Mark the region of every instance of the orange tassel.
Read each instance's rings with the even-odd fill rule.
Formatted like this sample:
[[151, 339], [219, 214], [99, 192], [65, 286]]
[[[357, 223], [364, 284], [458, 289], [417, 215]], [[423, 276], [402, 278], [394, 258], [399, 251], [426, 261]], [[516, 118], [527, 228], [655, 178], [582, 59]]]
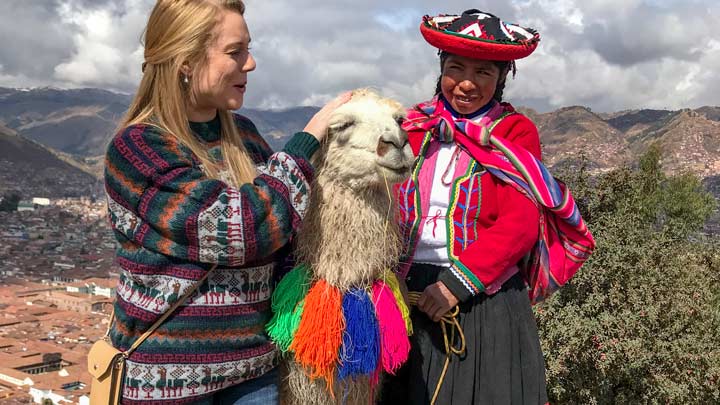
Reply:
[[345, 328], [345, 322], [342, 312], [342, 296], [338, 288], [329, 285], [325, 280], [318, 280], [311, 288], [305, 298], [304, 310], [296, 333], [290, 348], [295, 354], [295, 361], [307, 369], [313, 370], [310, 377], [315, 378], [324, 377], [332, 397], [334, 398], [333, 383], [338, 361], [339, 350], [342, 343], [342, 338]]

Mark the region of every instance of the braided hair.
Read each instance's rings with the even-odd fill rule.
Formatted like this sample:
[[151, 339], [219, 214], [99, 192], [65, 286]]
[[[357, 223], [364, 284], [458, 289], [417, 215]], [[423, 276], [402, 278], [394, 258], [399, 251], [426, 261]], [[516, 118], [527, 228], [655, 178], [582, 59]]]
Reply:
[[[501, 103], [506, 82], [507, 73], [512, 72], [513, 79], [515, 77], [516, 69], [515, 61], [492, 61], [498, 68], [500, 73], [493, 98]], [[441, 94], [442, 90], [441, 86], [442, 76], [442, 71], [446, 60], [451, 54], [444, 51], [439, 51], [440, 61], [441, 73], [437, 80], [435, 92], [435, 95]]]

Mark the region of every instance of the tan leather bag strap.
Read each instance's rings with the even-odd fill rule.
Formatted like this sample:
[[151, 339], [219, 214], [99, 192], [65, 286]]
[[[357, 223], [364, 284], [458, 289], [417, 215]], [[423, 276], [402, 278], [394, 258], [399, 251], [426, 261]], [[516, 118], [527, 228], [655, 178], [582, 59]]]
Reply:
[[[201, 279], [197, 281], [193, 287], [187, 291], [184, 295], [168, 308], [168, 310], [142, 335], [137, 339], [129, 349], [124, 352], [124, 357], [129, 357], [133, 351], [159, 327], [170, 315], [192, 295], [207, 278], [211, 272], [215, 270], [218, 264], [214, 264], [205, 274]], [[106, 336], [108, 336], [110, 331], [111, 326], [115, 319], [114, 312], [114, 307], [111, 315], [111, 319]]]

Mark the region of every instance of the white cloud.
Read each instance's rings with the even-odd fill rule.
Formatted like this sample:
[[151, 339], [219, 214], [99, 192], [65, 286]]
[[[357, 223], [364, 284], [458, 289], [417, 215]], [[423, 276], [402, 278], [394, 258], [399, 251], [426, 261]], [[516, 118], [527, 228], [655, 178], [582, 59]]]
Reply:
[[58, 7], [58, 17], [67, 25], [76, 29], [73, 37], [74, 49], [71, 57], [54, 67], [54, 77], [61, 81], [70, 82], [78, 86], [100, 86], [116, 90], [132, 90], [140, 80], [143, 49], [139, 39], [147, 16], [147, 8], [151, 5], [149, 1], [127, 0], [123, 6], [118, 3], [102, 8], [88, 9], [81, 3], [74, 1], [65, 2]]
[[[544, 110], [570, 105], [586, 105], [599, 112], [633, 108], [678, 108], [720, 104], [720, 42], [713, 39], [720, 13], [720, 4], [715, 0], [524, 0], [508, 1], [490, 0], [482, 7], [508, 21], [540, 29], [542, 40], [535, 54], [518, 62], [518, 79], [509, 82], [505, 95], [511, 102]], [[346, 0], [247, 0], [247, 19], [253, 39], [253, 50], [259, 68], [250, 75], [246, 105], [250, 107], [272, 108], [321, 104], [343, 90], [370, 85], [408, 105], [431, 96], [438, 73], [437, 53], [422, 40], [417, 28], [423, 14], [460, 12], [469, 7], [466, 1], [399, 0], [392, 2], [373, 0], [362, 2]], [[19, 87], [49, 85], [64, 87], [92, 86], [132, 92], [139, 81], [143, 50], [139, 40], [154, 0], [33, 0], [3, 0], [0, 5], [0, 32], [15, 32], [17, 40], [0, 50], [0, 85]]]
[[718, 89], [720, 51], [710, 45], [720, 9], [716, 2], [664, 3], [635, 0], [610, 1], [606, 0], [570, 1], [529, 0], [520, 6], [523, 14], [533, 15], [531, 21], [541, 28], [542, 42], [536, 54], [519, 62], [520, 70], [518, 81], [512, 84], [507, 94], [516, 100], [536, 100], [545, 98], [551, 108], [576, 104], [589, 106], [598, 111], [612, 111], [629, 108], [681, 108], [720, 103], [719, 92], [711, 93], [705, 89]]
[[378, 22], [391, 31], [398, 33], [413, 28], [417, 25], [417, 15], [423, 14], [422, 12], [414, 9], [401, 9], [399, 10], [394, 10], [388, 11], [382, 10], [374, 15], [374, 20]]
[[[22, 88], [29, 87], [42, 87], [49, 86], [50, 82], [29, 77], [23, 74], [10, 74], [6, 72], [4, 66], [0, 65], [0, 87], [18, 87]], [[22, 86], [18, 86], [18, 83], [22, 83]]]

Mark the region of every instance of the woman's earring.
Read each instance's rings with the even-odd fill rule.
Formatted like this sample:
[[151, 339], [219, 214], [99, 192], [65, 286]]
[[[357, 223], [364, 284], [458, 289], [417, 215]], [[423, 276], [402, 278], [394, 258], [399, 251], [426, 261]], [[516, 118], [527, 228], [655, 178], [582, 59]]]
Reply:
[[183, 82], [185, 85], [189, 84], [189, 79], [187, 75], [185, 73], [183, 76]]

